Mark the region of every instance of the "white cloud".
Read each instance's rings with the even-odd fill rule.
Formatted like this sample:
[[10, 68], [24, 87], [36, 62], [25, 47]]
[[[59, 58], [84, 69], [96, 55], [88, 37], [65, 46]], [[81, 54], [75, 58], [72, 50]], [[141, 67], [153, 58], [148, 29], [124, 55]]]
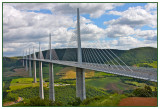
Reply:
[[152, 40], [150, 39], [154, 40], [156, 39], [156, 41], [157, 41], [156, 37], [157, 39], [157, 30], [143, 30], [137, 29], [136, 31], [135, 29], [135, 33], [136, 35], [134, 36], [141, 38], [148, 39]]
[[111, 11], [106, 14], [112, 14], [121, 16], [119, 17], [121, 18], [111, 20], [107, 22], [104, 22], [104, 24], [113, 25], [119, 24], [122, 25], [128, 25], [132, 27], [141, 27], [146, 25], [151, 27], [156, 28], [157, 24], [157, 14], [155, 13], [151, 13], [139, 6], [135, 7], [130, 7], [129, 9], [122, 12], [115, 11]]
[[147, 11], [149, 11], [153, 9], [157, 9], [157, 3], [148, 3], [145, 7]]
[[[118, 40], [116, 39], [112, 41], [108, 41], [105, 43], [103, 44], [109, 43], [107, 45], [109, 46], [106, 48], [115, 49], [128, 50], [132, 48], [143, 47], [153, 47], [157, 48], [157, 43], [155, 41], [149, 40], [138, 40], [138, 39], [134, 37], [129, 36], [127, 37], [120, 37]], [[111, 43], [114, 42], [116, 43]]]
[[4, 47], [3, 52], [14, 51], [15, 51], [15, 48], [5, 48]]
[[55, 14], [59, 13], [57, 14], [76, 14], [76, 9], [79, 8], [80, 8], [80, 13], [83, 14], [90, 14], [90, 17], [94, 18], [98, 18], [99, 17], [103, 14], [104, 14], [106, 10], [110, 10], [113, 9], [118, 6], [122, 6], [124, 4], [122, 3], [28, 3], [30, 4], [26, 3], [11, 3], [10, 5], [14, 6], [15, 7], [20, 10], [35, 10], [46, 9], [53, 10], [51, 11]]
[[108, 37], [115, 37], [113, 38], [120, 37], [124, 37], [134, 34], [134, 29], [127, 25], [111, 25], [106, 29], [106, 33]]
[[[61, 34], [65, 33], [65, 30], [68, 30], [66, 29], [75, 25], [74, 23], [75, 23], [70, 16], [65, 16], [65, 17], [61, 15], [56, 15], [56, 16], [37, 13], [30, 12], [26, 12], [17, 10], [11, 6], [7, 5], [4, 5], [4, 21], [3, 25], [4, 29], [4, 41], [15, 41], [19, 42], [20, 40], [28, 41], [37, 41], [37, 39], [40, 40], [45, 37], [48, 36], [49, 32], [53, 32], [59, 30], [60, 33], [61, 31]], [[66, 37], [64, 37], [60, 40], [66, 40]], [[55, 35], [55, 39], [60, 37], [56, 36]], [[61, 29], [64, 28], [63, 30]]]

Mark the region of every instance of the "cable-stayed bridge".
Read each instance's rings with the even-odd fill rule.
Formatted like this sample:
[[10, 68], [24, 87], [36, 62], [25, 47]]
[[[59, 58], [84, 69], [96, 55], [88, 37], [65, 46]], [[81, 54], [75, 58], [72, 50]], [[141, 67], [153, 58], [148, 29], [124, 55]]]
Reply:
[[[70, 48], [66, 49], [62, 56], [57, 55], [56, 49], [52, 49], [51, 35], [50, 33], [49, 42], [49, 48], [50, 49], [46, 50], [45, 57], [43, 52], [41, 50], [41, 46], [39, 42], [39, 52], [37, 52], [37, 57], [35, 52], [34, 50], [32, 54], [29, 49], [29, 53], [28, 55], [26, 51], [26, 56], [23, 56], [23, 67], [25, 62], [26, 64], [26, 69], [28, 72], [28, 67], [29, 69], [29, 73], [32, 78], [31, 61], [33, 61], [34, 81], [35, 83], [36, 81], [36, 62], [39, 62], [39, 68], [40, 88], [39, 90], [40, 94], [40, 98], [44, 100], [43, 83], [42, 62], [48, 62], [49, 64], [49, 83], [50, 81], [49, 88], [49, 98], [54, 101], [55, 100], [54, 85], [54, 74], [53, 64], [58, 64], [76, 67], [76, 96], [81, 98], [79, 99], [83, 100], [86, 99], [85, 84], [85, 69], [87, 69], [109, 73], [125, 76], [130, 77], [152, 81], [157, 82], [157, 69], [152, 68], [148, 68], [136, 67], [127, 66], [124, 61], [119, 58], [112, 50], [108, 49], [108, 50], [100, 48], [83, 48], [81, 47], [80, 26], [79, 13], [79, 9], [77, 9], [77, 36], [73, 38], [72, 38], [77, 44], [77, 48], [74, 48], [74, 50]], [[99, 43], [95, 43], [96, 46]], [[28, 66], [28, 60], [29, 62], [29, 67]]]

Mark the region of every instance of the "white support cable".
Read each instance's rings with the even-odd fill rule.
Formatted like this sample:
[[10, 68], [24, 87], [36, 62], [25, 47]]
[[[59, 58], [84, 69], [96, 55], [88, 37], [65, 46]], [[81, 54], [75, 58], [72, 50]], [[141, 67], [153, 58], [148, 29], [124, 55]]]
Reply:
[[[100, 62], [98, 63], [97, 63], [99, 67], [101, 67], [106, 68], [102, 65], [103, 63], [102, 64], [98, 56], [100, 55], [98, 54], [97, 56], [96, 51], [97, 53], [96, 49], [97, 48], [93, 49], [92, 49], [98, 60]], [[94, 51], [95, 51], [96, 52], [94, 52]]]
[[119, 63], [108, 51], [109, 50], [106, 50], [111, 57], [119, 64], [122, 69], [126, 71], [127, 70], [123, 68]]
[[[84, 58], [84, 63], [87, 63], [87, 60], [85, 56], [85, 51], [84, 53], [85, 49], [84, 47], [82, 50], [82, 54]], [[82, 61], [83, 63], [83, 60]]]
[[[70, 41], [78, 43], [77, 42], [77, 34], [76, 36], [73, 32], [72, 35], [72, 36]], [[78, 60], [77, 55], [78, 57], [77, 51], [76, 51], [73, 55], [73, 56], [70, 57], [72, 58], [75, 63], [77, 59], [78, 62]], [[73, 48], [73, 52], [74, 50], [74, 49], [78, 50], [78, 47], [76, 43], [76, 47]], [[76, 30], [75, 31], [76, 33]], [[74, 55], [74, 54], [75, 54], [76, 55]]]
[[[92, 52], [91, 52], [91, 48], [86, 49], [88, 50], [88, 53], [90, 58], [91, 57], [91, 60], [92, 60], [91, 62], [93, 63], [95, 63], [95, 56], [94, 55], [90, 55]], [[98, 63], [96, 59], [96, 63]], [[89, 44], [90, 45], [90, 44]], [[93, 58], [94, 57], [94, 58]], [[93, 59], [94, 59], [94, 60]]]
[[[94, 62], [93, 59], [92, 55], [89, 56], [89, 51], [90, 53], [89, 48], [86, 48], [86, 55], [88, 58], [90, 64], [95, 67], [96, 66], [92, 63]], [[91, 61], [90, 59], [91, 57]]]
[[87, 61], [85, 56], [84, 53], [84, 48], [82, 48], [82, 57], [83, 55], [82, 63], [86, 63], [86, 61]]
[[[95, 66], [99, 66], [98, 62], [99, 60], [98, 61], [96, 60], [96, 56], [94, 56], [94, 55], [92, 51], [94, 51], [91, 48], [88, 49], [91, 51], [89, 53], [93, 54], [91, 56], [95, 57], [93, 58], [94, 59], [93, 62], [94, 62]], [[95, 61], [96, 61], [96, 64], [95, 64]], [[96, 65], [97, 63], [98, 65]], [[94, 60], [95, 60], [95, 61]]]
[[[90, 61], [87, 53], [86, 52], [88, 48], [86, 48], [85, 50], [84, 48], [85, 52], [84, 58], [86, 55], [87, 63], [86, 61], [87, 65], [91, 66], [95, 67], [94, 66], [91, 61]], [[92, 65], [89, 64], [90, 62], [91, 64]]]
[[97, 62], [96, 61], [97, 66], [101, 67], [100, 63], [101, 65], [101, 62], [95, 52], [95, 48], [94, 50], [94, 48], [90, 48], [92, 49], [90, 50], [94, 52], [93, 55], [94, 56], [95, 55]]
[[102, 49], [102, 47], [99, 43], [99, 45], [103, 52], [107, 57], [108, 58], [109, 58], [109, 59], [115, 67], [119, 70], [119, 69], [114, 63], [104, 51], [105, 50], [107, 49]]
[[88, 58], [89, 56], [88, 60], [89, 59], [91, 64], [94, 66], [96, 65], [94, 64], [95, 62], [93, 59], [95, 58], [94, 55], [90, 55], [91, 53], [91, 51], [89, 47], [87, 50], [86, 48], [87, 52], [86, 51]]
[[[107, 60], [105, 56], [103, 56], [103, 54], [101, 52], [102, 50], [100, 48], [100, 55], [101, 54], [103, 58], [105, 58], [105, 61], [107, 61], [108, 65], [110, 65], [111, 68], [113, 69], [113, 68], [108, 61], [108, 58]], [[105, 63], [104, 64], [107, 66], [107, 64]]]
[[[95, 60], [93, 60], [94, 58], [93, 57], [94, 57], [94, 55], [90, 55], [90, 56], [88, 56], [88, 54], [87, 53], [91, 53], [91, 51], [90, 48], [87, 48], [85, 49], [87, 51], [86, 53], [88, 58], [89, 57], [90, 60], [90, 57], [92, 57], [90, 62], [92, 64], [92, 66], [96, 67], [96, 64], [94, 64], [95, 63]], [[86, 26], [85, 29], [87, 31], [89, 29]], [[98, 64], [97, 61], [96, 62]], [[89, 51], [89, 52], [88, 51]], [[93, 56], [93, 57], [92, 56]], [[90, 64], [89, 64], [90, 65]]]
[[88, 64], [89, 62], [90, 61], [86, 58], [88, 58], [86, 54], [86, 47], [85, 49], [84, 47], [82, 52], [85, 62], [84, 63]]
[[[103, 60], [99, 54], [100, 53], [97, 53], [96, 49], [97, 50], [95, 46], [95, 51], [101, 59], [106, 67], [108, 68], [108, 67]], [[95, 43], [97, 47], [99, 46], [97, 45], [99, 44]], [[113, 69], [112, 65], [111, 68]], [[103, 68], [105, 68], [104, 65]], [[102, 56], [104, 57], [103, 54]], [[107, 62], [108, 62], [108, 61], [107, 60]]]
[[[97, 51], [98, 49], [95, 49], [96, 52], [102, 61], [103, 63], [101, 64], [105, 65], [108, 69], [108, 67], [105, 63], [103, 59], [101, 57]], [[101, 49], [99, 49], [99, 50], [100, 50]], [[104, 66], [104, 68], [105, 68], [105, 67]]]
[[[108, 64], [110, 65], [113, 70], [112, 64], [111, 66], [110, 63], [109, 64], [108, 59], [106, 59], [106, 57], [100, 52], [103, 58], [105, 58]], [[96, 45], [98, 45], [98, 42], [96, 42]], [[102, 49], [99, 50], [102, 51]], [[100, 48], [101, 48], [101, 47], [100, 46]], [[100, 57], [101, 57], [101, 56], [100, 55]], [[108, 57], [108, 56], [107, 55], [107, 57]], [[104, 63], [105, 63], [105, 62], [104, 61]], [[106, 66], [107, 66], [107, 65], [106, 64]]]
[[124, 69], [114, 57], [106, 50], [113, 59], [119, 64], [122, 69], [126, 71], [126, 69]]
[[123, 62], [123, 63], [129, 70], [133, 72], [133, 70], [131, 69], [124, 63], [125, 62], [121, 60], [116, 54], [109, 49], [121, 62]]
[[63, 61], [65, 59], [67, 54], [69, 50], [69, 48], [68, 48], [70, 43], [68, 42], [71, 42], [72, 38], [74, 37], [73, 32], [71, 37], [67, 42], [67, 47], [65, 52], [62, 58]]
[[[108, 57], [108, 54], [107, 56], [115, 66], [116, 66], [112, 60]], [[119, 68], [117, 67], [116, 67], [117, 69]], [[97, 43], [96, 44], [97, 46]], [[112, 68], [113, 68], [113, 67], [112, 66]]]
[[[90, 50], [93, 51], [94, 53], [93, 55], [96, 55], [96, 56], [99, 62], [96, 61], [97, 64], [98, 64], [99, 67], [102, 67], [100, 64], [101, 64], [101, 60], [105, 63], [103, 60], [100, 55], [100, 57], [101, 59], [99, 59], [96, 53], [97, 52], [96, 49], [95, 50], [93, 49]], [[88, 28], [87, 27], [85, 27], [85, 30], [88, 31]], [[107, 68], [109, 67], [106, 65]], [[92, 45], [89, 43], [89, 45]], [[98, 54], [99, 55], [99, 54]], [[104, 66], [103, 67], [104, 67]]]

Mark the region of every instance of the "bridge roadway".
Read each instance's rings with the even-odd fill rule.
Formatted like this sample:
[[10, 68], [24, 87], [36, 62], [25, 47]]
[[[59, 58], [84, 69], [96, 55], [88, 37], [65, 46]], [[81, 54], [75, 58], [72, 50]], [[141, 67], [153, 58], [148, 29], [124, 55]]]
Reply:
[[78, 64], [77, 62], [70, 61], [56, 60], [40, 59], [26, 59], [28, 60], [32, 60], [45, 62], [64, 65], [75, 67], [87, 69], [92, 70], [104, 72], [114, 74], [130, 77], [141, 79], [144, 79], [145, 80], [157, 82], [157, 69], [153, 68], [149, 68], [137, 67], [129, 67], [129, 68], [125, 66], [122, 67], [118, 65], [114, 65], [110, 66], [112, 65], [101, 64], [91, 63], [87, 63], [83, 62], [82, 64]]

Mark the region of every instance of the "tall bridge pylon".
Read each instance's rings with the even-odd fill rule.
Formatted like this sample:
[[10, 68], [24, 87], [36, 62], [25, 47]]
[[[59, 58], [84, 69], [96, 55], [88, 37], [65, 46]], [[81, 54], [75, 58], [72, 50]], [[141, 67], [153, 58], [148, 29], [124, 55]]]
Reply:
[[[43, 79], [42, 66], [42, 61], [39, 61], [39, 79], [40, 85], [39, 90], [40, 98], [43, 99], [44, 99], [44, 94], [43, 83]], [[39, 59], [43, 59], [43, 57], [41, 49], [40, 42], [39, 43]]]
[[[54, 74], [53, 63], [49, 63], [49, 99], [53, 101], [55, 101], [55, 96], [54, 83]], [[50, 54], [50, 62], [52, 59], [52, 51], [51, 47], [52, 49], [51, 44], [51, 33], [49, 36], [49, 48], [50, 52], [49, 50]]]
[[[86, 95], [85, 82], [85, 73], [83, 68], [80, 68], [76, 67], [76, 96], [80, 98], [82, 100], [86, 99]], [[77, 43], [78, 47], [77, 52], [78, 56], [77, 54], [78, 58], [77, 56], [78, 60], [78, 64], [80, 64], [81, 66], [82, 62], [82, 53], [81, 44], [80, 29], [80, 21], [79, 12], [79, 8], [77, 8]]]

